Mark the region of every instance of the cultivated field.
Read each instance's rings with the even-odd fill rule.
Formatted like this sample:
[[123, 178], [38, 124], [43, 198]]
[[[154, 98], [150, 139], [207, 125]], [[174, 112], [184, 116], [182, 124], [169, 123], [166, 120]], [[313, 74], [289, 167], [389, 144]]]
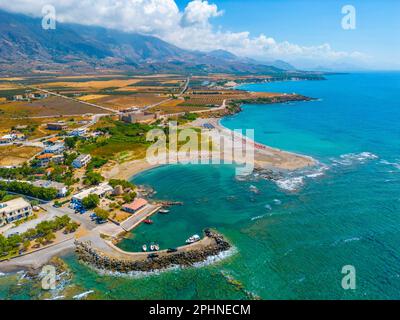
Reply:
[[110, 108], [117, 110], [121, 110], [128, 109], [134, 107], [143, 107], [154, 104], [158, 103], [168, 98], [169, 97], [156, 95], [146, 94], [136, 94], [134, 95], [123, 96], [115, 95], [106, 96], [99, 99], [91, 100], [91, 102]]
[[42, 100], [36, 100], [29, 102], [12, 102], [0, 104], [0, 113], [9, 118], [30, 117], [47, 117], [90, 114], [105, 113], [107, 112], [102, 109], [84, 104], [71, 100], [53, 96]]
[[0, 166], [10, 166], [19, 165], [25, 162], [41, 151], [41, 148], [31, 147], [19, 147], [14, 145], [12, 146], [0, 146]]

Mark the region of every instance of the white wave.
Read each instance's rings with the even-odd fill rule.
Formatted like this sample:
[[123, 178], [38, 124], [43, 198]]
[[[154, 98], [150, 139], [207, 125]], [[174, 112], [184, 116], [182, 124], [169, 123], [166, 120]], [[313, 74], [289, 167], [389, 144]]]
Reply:
[[351, 166], [357, 164], [363, 164], [371, 160], [375, 160], [379, 158], [380, 157], [370, 152], [362, 152], [360, 153], [351, 153], [340, 155], [339, 159], [331, 158], [331, 160], [333, 163], [333, 165]]
[[209, 256], [205, 261], [199, 262], [193, 264], [193, 267], [197, 267], [197, 268], [206, 266], [217, 263], [234, 255], [237, 251], [238, 250], [234, 247], [232, 247], [232, 248], [226, 251], [223, 251], [218, 254], [213, 256]]
[[249, 190], [254, 193], [258, 194], [259, 193], [259, 189], [255, 186], [254, 185], [250, 185]]
[[54, 297], [47, 299], [44, 300], [60, 300], [65, 298], [65, 296], [61, 295], [59, 296]]
[[85, 292], [84, 292], [80, 294], [73, 296], [73, 299], [78, 300], [80, 300], [87, 297], [89, 294], [94, 293], [94, 290], [90, 290]]
[[153, 276], [157, 276], [163, 273], [168, 272], [186, 269], [195, 267], [196, 268], [203, 267], [209, 265], [214, 264], [223, 260], [235, 254], [238, 250], [233, 246], [230, 250], [223, 251], [216, 255], [210, 256], [205, 260], [201, 262], [194, 263], [190, 266], [172, 265], [167, 268], [157, 270], [147, 271], [131, 271], [126, 273], [120, 272], [111, 271], [95, 268], [89, 265], [92, 269], [96, 270], [100, 274], [106, 276], [118, 277], [129, 278], [133, 278], [138, 279]]
[[282, 201], [278, 199], [275, 199], [273, 200], [274, 204], [279, 205], [283, 204], [282, 203]]
[[356, 241], [358, 241], [362, 239], [358, 237], [352, 237], [354, 238], [345, 239], [344, 242], [346, 243]]
[[391, 166], [395, 168], [396, 169], [400, 170], [400, 163], [396, 162], [392, 162], [385, 160], [381, 160], [380, 163], [382, 164]]
[[276, 183], [278, 186], [280, 188], [284, 190], [291, 191], [291, 192], [296, 191], [301, 188], [304, 184], [304, 177], [302, 176], [297, 176], [299, 177], [294, 177], [281, 179], [277, 180]]
[[252, 216], [251, 221], [253, 221], [261, 219], [267, 215], [258, 215], [260, 216], [253, 217]]

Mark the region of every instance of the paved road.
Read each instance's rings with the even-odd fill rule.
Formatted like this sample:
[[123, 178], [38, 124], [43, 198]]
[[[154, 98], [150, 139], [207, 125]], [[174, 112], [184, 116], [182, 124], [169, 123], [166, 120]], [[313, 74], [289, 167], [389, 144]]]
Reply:
[[144, 220], [153, 214], [161, 208], [161, 206], [148, 204], [147, 206], [136, 213], [122, 223], [121, 226], [124, 230], [129, 231], [136, 227], [139, 224]]
[[42, 250], [9, 260], [10, 261], [4, 261], [0, 263], [0, 270], [3, 272], [9, 272], [18, 271], [22, 269], [37, 269], [43, 265], [47, 262], [53, 257], [64, 253], [73, 251], [75, 247], [74, 244], [74, 239], [69, 239], [65, 241], [51, 246], [52, 247], [43, 248]]
[[35, 228], [40, 222], [52, 220], [58, 216], [60, 217], [67, 214], [71, 219], [83, 225], [86, 229], [91, 230], [97, 226], [95, 222], [91, 221], [89, 211], [82, 215], [80, 214], [76, 214], [72, 209], [64, 207], [62, 208], [56, 208], [49, 204], [45, 204], [41, 205], [47, 212], [43, 214], [38, 218], [27, 222], [20, 225], [14, 228], [12, 228], [4, 232], [4, 236], [8, 236], [15, 233], [19, 233], [20, 234], [25, 232], [31, 228]]

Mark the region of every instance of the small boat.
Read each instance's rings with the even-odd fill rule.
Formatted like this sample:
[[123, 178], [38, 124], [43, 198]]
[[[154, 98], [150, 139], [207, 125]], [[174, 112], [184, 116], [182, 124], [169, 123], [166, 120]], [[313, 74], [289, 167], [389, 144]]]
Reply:
[[190, 238], [185, 241], [187, 242], [185, 243], [190, 244], [200, 241], [200, 236], [196, 234], [196, 235], [191, 236]]
[[143, 252], [147, 252], [147, 245], [143, 245], [142, 248], [142, 250]]
[[143, 223], [150, 225], [154, 223], [152, 220], [148, 219], [147, 219], [143, 221], [145, 222]]
[[154, 251], [159, 251], [159, 249], [160, 249], [158, 244], [155, 244], [154, 247]]
[[161, 209], [160, 211], [159, 209], [159, 213], [164, 214], [166, 214], [170, 212], [170, 211], [165, 209]]
[[153, 251], [155, 250], [155, 246], [153, 245], [154, 244], [150, 245], [150, 250]]

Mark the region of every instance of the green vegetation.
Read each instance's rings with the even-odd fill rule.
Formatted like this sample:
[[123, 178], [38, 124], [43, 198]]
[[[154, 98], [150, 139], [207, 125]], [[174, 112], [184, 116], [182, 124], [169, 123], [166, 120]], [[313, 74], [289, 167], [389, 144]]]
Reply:
[[0, 190], [12, 192], [32, 197], [48, 201], [55, 199], [57, 197], [58, 191], [53, 188], [47, 188], [37, 187], [32, 185], [28, 183], [13, 181], [8, 183], [0, 180]]
[[101, 176], [101, 174], [94, 172], [89, 172], [91, 171], [87, 172], [83, 181], [85, 185], [93, 186], [98, 184], [105, 180], [103, 176]]
[[15, 168], [0, 168], [0, 177], [5, 179], [18, 180], [26, 179], [31, 177], [36, 174], [43, 174], [44, 172], [45, 171], [41, 168], [34, 168], [29, 166], [25, 164], [21, 167]]
[[7, 238], [0, 234], [0, 259], [7, 259], [16, 256], [20, 253], [27, 250], [30, 246], [33, 240], [37, 246], [49, 244], [56, 238], [55, 233], [65, 228], [65, 232], [74, 232], [80, 226], [76, 222], [72, 222], [69, 216], [65, 215], [61, 217], [57, 217], [53, 220], [40, 222], [35, 228], [28, 229], [26, 232], [20, 235], [14, 234]]
[[119, 185], [123, 187], [124, 189], [129, 188], [133, 190], [137, 187], [132, 183], [126, 180], [111, 179], [110, 181], [109, 179], [109, 184], [114, 188]]
[[100, 199], [98, 195], [94, 194], [92, 194], [86, 197], [82, 200], [82, 205], [88, 210], [96, 208], [99, 204], [100, 203]]
[[105, 210], [100, 208], [96, 208], [94, 211], [96, 215], [98, 218], [98, 219], [102, 220], [106, 220], [108, 219], [110, 214], [109, 212]]
[[94, 156], [104, 159], [115, 159], [118, 154], [124, 151], [132, 151], [140, 158], [144, 157], [146, 148], [152, 143], [147, 141], [146, 140], [146, 135], [148, 131], [158, 127], [144, 124], [130, 124], [112, 120], [110, 118], [102, 120], [101, 125], [102, 126], [97, 129], [107, 134], [107, 136], [87, 139], [78, 143], [79, 152], [84, 153], [88, 153]]
[[188, 112], [178, 118], [178, 125], [181, 125], [186, 123], [191, 122], [197, 119], [198, 117], [198, 115], [194, 113], [190, 113]]
[[108, 160], [98, 157], [94, 156], [91, 161], [88, 165], [87, 167], [87, 171], [92, 171], [94, 169], [98, 169], [105, 165], [108, 161]]
[[5, 191], [0, 191], [0, 202], [6, 202], [16, 198], [18, 198], [18, 196], [17, 195], [13, 195], [9, 194]]
[[67, 147], [71, 149], [75, 148], [76, 145], [78, 141], [78, 137], [68, 137], [64, 139], [65, 145]]

